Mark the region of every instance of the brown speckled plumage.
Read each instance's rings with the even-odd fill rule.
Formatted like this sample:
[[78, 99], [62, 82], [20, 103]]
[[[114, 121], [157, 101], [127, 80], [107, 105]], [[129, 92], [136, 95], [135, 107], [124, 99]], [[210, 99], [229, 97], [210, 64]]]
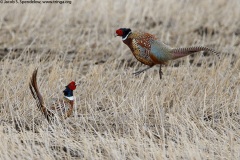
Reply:
[[[152, 39], [156, 39], [156, 37], [147, 33], [137, 32], [129, 35], [127, 39], [123, 41], [131, 50], [136, 59], [144, 64], [149, 66], [153, 66], [154, 64], [154, 63], [150, 57], [150, 47], [151, 47], [149, 43], [148, 42]], [[139, 45], [143, 47], [144, 48], [146, 48], [145, 52], [141, 51], [141, 48], [140, 50]]]

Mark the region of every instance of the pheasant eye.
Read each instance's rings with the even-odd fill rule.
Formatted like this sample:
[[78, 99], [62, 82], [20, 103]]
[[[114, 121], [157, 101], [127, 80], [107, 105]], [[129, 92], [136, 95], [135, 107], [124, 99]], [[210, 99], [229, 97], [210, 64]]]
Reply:
[[119, 36], [122, 36], [123, 35], [123, 31], [121, 29], [117, 29], [119, 30], [116, 30], [116, 34]]

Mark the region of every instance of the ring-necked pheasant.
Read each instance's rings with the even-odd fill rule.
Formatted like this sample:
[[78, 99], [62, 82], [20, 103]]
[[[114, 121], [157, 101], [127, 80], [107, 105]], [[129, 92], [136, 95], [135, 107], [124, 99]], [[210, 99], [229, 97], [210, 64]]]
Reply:
[[43, 98], [38, 88], [37, 81], [37, 68], [33, 73], [29, 85], [33, 98], [36, 100], [37, 104], [37, 106], [44, 115], [46, 119], [47, 119], [49, 123], [55, 115], [56, 114], [57, 114], [61, 117], [66, 118], [70, 116], [72, 114], [73, 110], [74, 101], [73, 92], [76, 88], [76, 85], [74, 81], [73, 81], [68, 84], [63, 92], [64, 93], [64, 97], [61, 99], [56, 99], [53, 104], [49, 109], [45, 106]]
[[159, 72], [160, 78], [161, 80], [162, 76], [161, 66], [167, 64], [169, 60], [173, 60], [176, 59], [201, 51], [209, 51], [214, 53], [218, 53], [215, 51], [207, 47], [200, 46], [181, 48], [172, 48], [162, 42], [157, 38], [155, 36], [148, 33], [140, 32], [132, 32], [130, 28], [121, 28], [117, 30], [115, 36], [121, 36], [123, 41], [131, 50], [136, 59], [142, 63], [149, 66], [149, 67], [134, 73], [133, 74], [137, 75], [149, 69], [155, 65], [158, 64], [160, 65]]

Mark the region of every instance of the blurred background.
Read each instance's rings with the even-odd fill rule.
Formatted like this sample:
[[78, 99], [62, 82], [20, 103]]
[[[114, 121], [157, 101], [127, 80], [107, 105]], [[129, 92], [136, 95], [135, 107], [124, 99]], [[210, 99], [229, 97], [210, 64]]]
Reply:
[[[71, 4], [44, 4], [42, 0], [40, 4], [20, 3], [6, 4], [4, 0], [0, 2], [0, 85], [0, 137], [2, 145], [0, 147], [0, 159], [131, 159], [240, 159], [239, 153], [240, 147], [240, 96], [239, 92], [240, 84], [240, 0], [147, 0], [116, 1], [108, 0], [71, 0]], [[120, 37], [114, 37], [115, 30], [122, 27], [147, 32], [155, 35], [163, 42], [173, 47], [183, 47], [199, 45], [207, 46], [220, 52], [218, 56], [211, 53], [203, 52], [174, 61], [163, 67], [163, 79], [159, 81], [158, 68], [156, 67], [138, 76], [133, 76], [132, 72], [144, 67], [135, 59], [130, 50], [122, 41]], [[73, 116], [56, 124], [49, 125], [37, 108], [28, 88], [29, 80], [35, 67], [39, 69], [38, 80], [39, 88], [48, 107], [52, 97], [62, 97], [62, 91], [71, 79], [81, 84], [75, 90], [76, 104]]]
[[119, 37], [114, 37], [115, 30], [121, 27], [125, 27], [130, 28], [134, 31], [139, 30], [151, 33], [157, 36], [165, 43], [175, 47], [180, 47], [198, 45], [206, 45], [222, 52], [231, 53], [231, 57], [239, 47], [240, 24], [239, 19], [239, 12], [240, 2], [236, 0], [229, 1], [223, 0], [215, 1], [209, 0], [199, 1], [195, 0], [191, 1], [187, 0], [165, 0], [157, 1], [153, 0], [147, 1], [134, 0], [130, 2], [128, 1], [117, 1], [105, 0], [100, 2], [92, 0], [88, 0], [74, 1], [70, 4], [42, 4], [15, 4], [1, 4], [0, 52], [1, 60], [5, 56], [15, 57], [25, 53], [26, 48], [29, 48], [29, 52], [36, 52], [38, 56], [42, 54], [52, 56], [65, 56], [70, 60], [81, 61], [81, 66], [79, 69], [84, 72], [88, 69], [87, 64], [102, 63], [112, 60], [122, 61], [134, 59], [129, 50], [121, 41]]

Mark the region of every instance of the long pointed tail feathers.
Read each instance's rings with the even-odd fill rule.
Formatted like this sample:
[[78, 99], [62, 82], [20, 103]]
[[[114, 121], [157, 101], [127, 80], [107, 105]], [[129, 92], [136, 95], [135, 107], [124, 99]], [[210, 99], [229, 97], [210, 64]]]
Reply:
[[173, 59], [181, 58], [182, 57], [192, 54], [196, 52], [203, 51], [208, 51], [214, 53], [218, 54], [216, 55], [220, 54], [216, 51], [210, 48], [201, 46], [197, 46], [195, 47], [179, 48], [172, 49], [171, 52], [173, 56]]
[[35, 69], [30, 80], [29, 87], [31, 92], [34, 99], [36, 100], [37, 106], [44, 115], [48, 121], [50, 121], [52, 116], [53, 116], [53, 113], [46, 108], [44, 104], [43, 98], [40, 92], [39, 91], [37, 83], [37, 71], [39, 70]]

